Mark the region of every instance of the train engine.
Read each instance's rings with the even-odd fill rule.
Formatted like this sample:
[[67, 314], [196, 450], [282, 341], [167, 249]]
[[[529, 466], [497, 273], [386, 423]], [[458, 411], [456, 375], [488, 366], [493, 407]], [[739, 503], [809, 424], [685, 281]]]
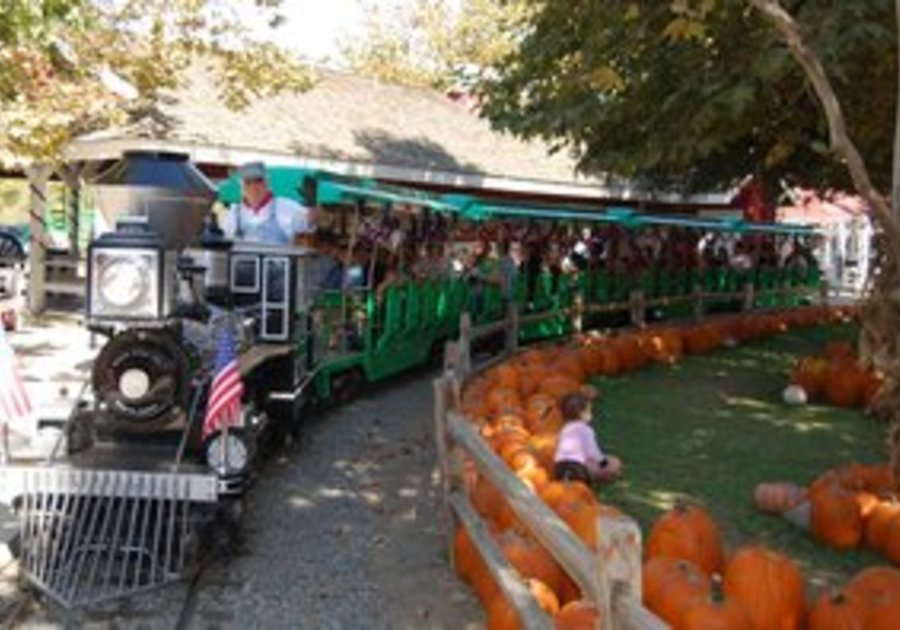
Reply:
[[[201, 531], [217, 521], [234, 519], [261, 450], [295, 428], [312, 367], [304, 350], [310, 289], [307, 280], [316, 254], [306, 249], [231, 242], [218, 230], [212, 210], [216, 189], [183, 154], [128, 153], [95, 182], [97, 203], [105, 228], [88, 249], [86, 322], [91, 331], [105, 340], [93, 364], [91, 378], [63, 427], [57, 444], [40, 465], [14, 461], [0, 472], [0, 499], [13, 505], [22, 521], [19, 549], [23, 574], [37, 587], [65, 606], [84, 605], [158, 585], [183, 574], [196, 556]], [[236, 364], [243, 390], [239, 413], [227, 425], [204, 426], [211, 385], [226, 349]]]

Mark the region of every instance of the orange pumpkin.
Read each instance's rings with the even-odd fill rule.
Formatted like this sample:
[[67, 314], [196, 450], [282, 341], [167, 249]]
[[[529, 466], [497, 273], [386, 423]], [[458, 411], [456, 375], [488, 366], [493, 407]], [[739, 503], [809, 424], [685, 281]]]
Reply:
[[859, 368], [851, 362], [831, 363], [826, 373], [823, 384], [823, 392], [825, 401], [829, 404], [840, 407], [851, 408], [859, 406], [861, 402], [863, 391], [863, 376]]
[[497, 536], [497, 542], [511, 566], [524, 578], [533, 578], [540, 581], [556, 592], [561, 588], [563, 571], [551, 554], [547, 551], [533, 538], [521, 535], [513, 531], [507, 531]]
[[556, 374], [561, 374], [567, 376], [573, 380], [582, 383], [586, 378], [587, 374], [582, 360], [582, 356], [581, 352], [573, 349], [566, 349], [561, 355], [550, 367], [550, 372]]
[[865, 568], [854, 576], [844, 589], [844, 593], [852, 593], [859, 596], [871, 606], [878, 606], [888, 601], [895, 600], [900, 600], [900, 570], [881, 566]]
[[518, 390], [507, 387], [495, 387], [488, 391], [486, 399], [486, 407], [489, 413], [496, 415], [508, 413], [515, 414], [519, 414], [522, 409], [522, 401]]
[[525, 424], [530, 433], [557, 432], [562, 428], [564, 421], [555, 397], [545, 393], [538, 393], [529, 397], [526, 402], [525, 413]]
[[[519, 630], [522, 626], [514, 607], [502, 596], [497, 596], [488, 607], [487, 624], [487, 630]], [[537, 580], [531, 579], [526, 581], [529, 589], [541, 609], [552, 616], [559, 611], [559, 604], [555, 594], [548, 586]]]
[[724, 565], [723, 547], [718, 527], [709, 514], [703, 508], [678, 501], [674, 508], [659, 518], [652, 528], [647, 541], [647, 554], [649, 558], [663, 556], [692, 561], [708, 575], [721, 572]]
[[454, 563], [457, 574], [464, 581], [471, 584], [475, 574], [477, 566], [477, 562], [480, 561], [480, 557], [465, 527], [457, 527], [454, 537]]
[[495, 388], [506, 388], [515, 390], [519, 390], [519, 371], [514, 362], [506, 361], [493, 369], [490, 376], [490, 380]]
[[615, 348], [605, 345], [599, 349], [597, 353], [602, 365], [600, 369], [599, 373], [608, 376], [615, 376], [621, 373], [622, 369], [620, 360]]
[[894, 596], [891, 600], [886, 600], [871, 608], [864, 630], [896, 630], [900, 616], [900, 598]]
[[809, 612], [808, 623], [809, 630], [863, 630], [870, 610], [870, 604], [858, 594], [837, 589], [831, 589], [818, 597]]
[[823, 542], [838, 549], [852, 549], [859, 545], [862, 538], [863, 522], [854, 494], [846, 490], [836, 483], [818, 490], [810, 496], [811, 508], [811, 528], [814, 535]]
[[548, 470], [552, 469], [554, 465], [554, 459], [558, 441], [558, 435], [544, 432], [533, 435], [528, 439], [528, 444], [542, 466]]
[[580, 393], [581, 389], [581, 383], [565, 375], [554, 375], [546, 378], [541, 382], [538, 388], [539, 392], [551, 396], [555, 401], [559, 401], [568, 394]]
[[715, 575], [712, 581], [712, 590], [709, 597], [701, 597], [694, 600], [689, 604], [679, 627], [685, 630], [752, 630], [750, 618], [743, 605], [732, 599], [725, 598], [723, 591], [721, 576]]
[[597, 503], [596, 496], [589, 486], [581, 482], [573, 481], [554, 481], [549, 483], [540, 496], [548, 506], [553, 509], [558, 505], [570, 502], [578, 502]]
[[834, 341], [826, 344], [823, 355], [831, 361], [836, 361], [855, 358], [855, 352], [852, 346], [847, 341]]
[[754, 491], [754, 503], [757, 509], [766, 513], [779, 514], [796, 506], [803, 502], [807, 496], [806, 489], [789, 482], [775, 482], [773, 483], [762, 483], [757, 485]]
[[863, 476], [864, 484], [865, 489], [876, 494], [890, 492], [894, 490], [892, 467], [888, 464], [876, 464], [874, 465], [864, 466], [860, 474]]
[[884, 546], [882, 550], [887, 558], [894, 564], [900, 565], [900, 515], [896, 515], [890, 521], [888, 527]]
[[644, 603], [648, 608], [673, 627], [680, 627], [684, 614], [693, 600], [709, 596], [712, 581], [697, 566], [690, 562], [666, 557], [653, 557], [644, 565], [643, 578]]
[[871, 492], [865, 491], [857, 491], [854, 495], [854, 499], [856, 502], [860, 516], [864, 521], [869, 518], [873, 510], [879, 503], [879, 499], [877, 495]]
[[900, 503], [894, 497], [890, 497], [878, 502], [872, 510], [864, 526], [864, 538], [866, 545], [875, 550], [882, 551], [887, 544], [889, 531], [892, 520], [900, 516]]
[[552, 507], [558, 516], [571, 528], [574, 534], [592, 550], [596, 550], [598, 541], [597, 523], [601, 512], [599, 505], [595, 502], [589, 502], [579, 501], [558, 502]]
[[794, 630], [802, 627], [806, 608], [804, 577], [797, 567], [788, 557], [761, 547], [747, 547], [737, 551], [727, 565], [724, 581], [724, 591], [727, 597], [733, 598], [743, 605], [750, 617], [752, 627], [757, 630]]
[[592, 630], [600, 626], [601, 621], [599, 611], [589, 602], [582, 600], [576, 600], [566, 604], [554, 616], [553, 621], [555, 630]]
[[789, 380], [790, 384], [797, 385], [803, 388], [809, 398], [814, 398], [820, 395], [823, 387], [826, 373], [828, 369], [828, 362], [822, 359], [810, 357], [806, 357], [800, 359], [791, 373]]

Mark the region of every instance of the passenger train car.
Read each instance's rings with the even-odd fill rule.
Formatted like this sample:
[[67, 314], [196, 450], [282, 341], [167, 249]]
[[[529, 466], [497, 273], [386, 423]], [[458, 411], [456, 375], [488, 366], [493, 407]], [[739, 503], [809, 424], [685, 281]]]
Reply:
[[[93, 239], [88, 252], [87, 326], [105, 339], [86, 389], [61, 428], [55, 448], [40, 462], [24, 461], [10, 452], [0, 474], [0, 498], [16, 508], [22, 524], [18, 547], [24, 573], [34, 586], [64, 606], [82, 606], [156, 586], [183, 575], [196, 562], [204, 529], [233, 522], [262, 452], [302, 427], [302, 420], [322, 405], [340, 403], [364, 383], [375, 383], [439, 358], [445, 341], [457, 335], [464, 312], [477, 325], [501, 322], [513, 312], [529, 316], [517, 332], [522, 343], [567, 334], [575, 328], [625, 323], [631, 295], [640, 289], [650, 318], [683, 317], [692, 309], [683, 298], [704, 287], [709, 308], [736, 308], [734, 293], [748, 283], [759, 288], [759, 307], [787, 305], [798, 299], [795, 293], [764, 293], [765, 288], [818, 286], [818, 269], [804, 258], [795, 265], [784, 264], [790, 257], [769, 256], [770, 264], [747, 267], [697, 263], [709, 243], [724, 248], [789, 246], [800, 252], [809, 229], [638, 213], [631, 209], [528, 206], [492, 202], [473, 197], [429, 194], [314, 170], [272, 169], [270, 179], [277, 195], [289, 196], [320, 209], [319, 228], [330, 235], [329, 258], [319, 249], [230, 242], [218, 228], [213, 204], [238, 201], [239, 186], [233, 179], [216, 188], [183, 155], [132, 152], [94, 182], [100, 211], [109, 230]], [[233, 339], [245, 388], [240, 422], [204, 438], [202, 425], [221, 338]], [[535, 244], [523, 255], [522, 270], [497, 283], [473, 272], [488, 246], [511, 241]], [[337, 288], [323, 287], [322, 264], [345, 260]], [[429, 252], [435, 251], [434, 264], [423, 273], [404, 273]], [[560, 244], [558, 258], [545, 265], [538, 256], [548, 243]], [[354, 258], [364, 277], [352, 285], [345, 281]], [[394, 274], [391, 282], [376, 282], [379, 266]]]

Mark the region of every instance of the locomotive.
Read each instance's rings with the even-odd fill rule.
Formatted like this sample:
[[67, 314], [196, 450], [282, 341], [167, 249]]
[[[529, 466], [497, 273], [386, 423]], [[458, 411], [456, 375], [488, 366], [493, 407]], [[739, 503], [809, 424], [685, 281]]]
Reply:
[[[94, 183], [102, 230], [88, 248], [86, 323], [90, 330], [105, 339], [93, 365], [92, 374], [46, 460], [35, 466], [16, 461], [0, 468], [0, 500], [13, 504], [21, 519], [19, 554], [23, 572], [30, 582], [63, 606], [80, 606], [150, 588], [181, 577], [194, 566], [207, 529], [224, 530], [240, 515], [241, 501], [263, 452], [300, 428], [307, 411], [322, 403], [340, 402], [363, 383], [380, 381], [439, 357], [445, 341], [459, 334], [461, 315], [468, 312], [474, 325], [493, 324], [502, 332], [510, 310], [524, 315], [513, 333], [523, 342], [570, 334], [583, 322], [585, 328], [627, 322], [630, 294], [636, 290], [660, 304], [657, 316], [682, 317], [691, 310], [691, 296], [703, 290], [709, 307], [731, 308], [741, 283], [757, 286], [756, 306], [790, 305], [820, 283], [817, 266], [742, 270], [710, 268], [657, 264], [636, 272], [614, 268], [615, 241], [641, 229], [653, 234], [661, 226], [701, 234], [750, 232], [808, 239], [810, 229], [641, 214], [633, 211], [510, 205], [461, 196], [438, 196], [323, 172], [289, 169], [269, 171], [275, 192], [328, 210], [324, 220], [353, 241], [370, 227], [388, 241], [403, 235], [413, 243], [518, 240], [546, 243], [590, 233], [604, 248], [591, 265], [569, 273], [521, 273], [505, 293], [495, 284], [476, 284], [452, 270], [390, 285], [381, 293], [365, 287], [324, 290], [318, 283], [321, 255], [309, 248], [233, 242], [223, 236], [212, 210], [215, 201], [235, 202], [240, 191], [232, 180], [217, 188], [182, 154], [128, 152]], [[225, 335], [235, 341], [244, 390], [239, 424], [204, 437], [202, 426], [219, 340]], [[656, 264], [664, 259], [660, 240]]]

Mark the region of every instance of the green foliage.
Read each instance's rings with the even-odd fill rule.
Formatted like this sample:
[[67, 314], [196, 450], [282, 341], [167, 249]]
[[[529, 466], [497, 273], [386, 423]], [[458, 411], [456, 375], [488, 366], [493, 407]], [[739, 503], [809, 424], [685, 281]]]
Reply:
[[[516, 50], [498, 63], [482, 83], [487, 115], [495, 125], [527, 137], [540, 137], [575, 153], [585, 171], [608, 172], [647, 181], [653, 185], [695, 190], [732, 184], [750, 172], [773, 178], [792, 177], [806, 184], [846, 185], [844, 169], [827, 151], [828, 129], [820, 108], [801, 71], [769, 24], [740, 0], [675, 0], [672, 4], [655, 0], [534, 0], [530, 19]], [[889, 189], [891, 149], [888, 131], [893, 128], [896, 61], [891, 0], [846, 3], [839, 0], [807, 0], [784, 3], [804, 27], [804, 35], [823, 59], [847, 114], [851, 134], [867, 159], [874, 180], [884, 190]]]
[[176, 87], [183, 70], [191, 63], [204, 63], [217, 75], [226, 102], [235, 108], [245, 105], [252, 96], [265, 96], [278, 91], [307, 89], [312, 83], [312, 72], [285, 52], [253, 38], [240, 17], [251, 12], [266, 17], [269, 24], [279, 23], [278, 0], [114, 0], [0, 0], [0, 161], [57, 160], [63, 148], [75, 135], [127, 119], [133, 112], [146, 111], [164, 90]]
[[446, 88], [484, 67], [492, 66], [510, 54], [514, 48], [514, 42], [529, 11], [526, 0], [418, 0], [412, 3], [386, 11], [365, 2], [367, 18], [364, 36], [341, 44], [342, 56], [356, 72], [383, 80], [417, 86]]

